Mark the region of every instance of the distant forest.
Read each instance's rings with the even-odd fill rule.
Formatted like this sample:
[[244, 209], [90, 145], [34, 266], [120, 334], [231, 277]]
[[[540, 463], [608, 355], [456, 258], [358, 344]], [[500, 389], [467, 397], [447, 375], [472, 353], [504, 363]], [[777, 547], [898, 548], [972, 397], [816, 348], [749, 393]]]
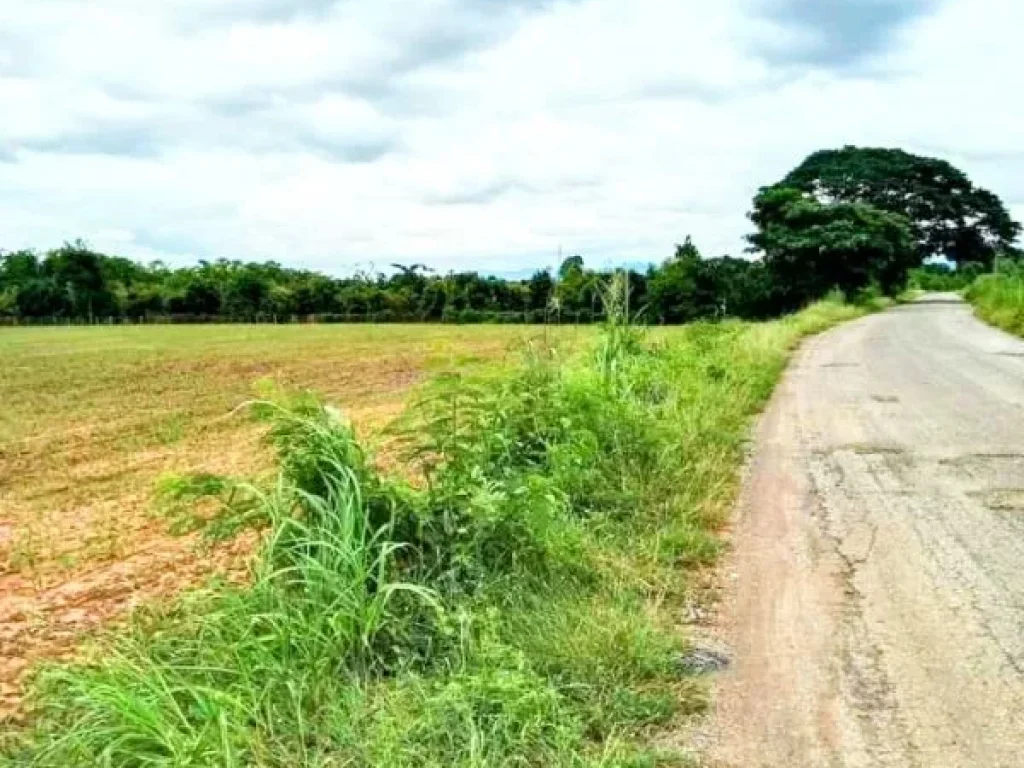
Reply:
[[[630, 273], [631, 309], [650, 323], [679, 323], [730, 316], [756, 320], [790, 311], [837, 288], [851, 296], [865, 291], [892, 294], [905, 288], [910, 273], [929, 259], [940, 258], [946, 266], [927, 266], [923, 276], [937, 279], [957, 268], [964, 274], [987, 270], [998, 256], [1020, 257], [1015, 242], [1021, 231], [997, 196], [972, 184], [963, 173], [944, 161], [915, 156], [899, 150], [848, 148], [815, 152], [783, 180], [758, 192], [749, 217], [755, 230], [749, 237], [749, 258], [704, 258], [689, 237], [662, 264]], [[126, 258], [98, 253], [80, 241], [49, 251], [0, 251], [0, 323], [152, 321], [209, 322], [373, 321], [378, 322], [591, 322], [602, 318], [602, 294], [612, 272], [588, 269], [581, 255], [567, 258], [554, 274], [540, 270], [527, 280], [508, 280], [471, 272], [436, 274], [424, 265], [393, 265], [393, 272], [339, 278], [285, 267], [275, 262], [255, 263], [221, 260], [183, 268], [140, 264]]]
[[[602, 291], [611, 274], [587, 269], [581, 256], [567, 258], [556, 273], [540, 270], [527, 280], [510, 280], [468, 272], [435, 275], [422, 265], [395, 266], [392, 274], [365, 274], [343, 279], [284, 267], [277, 263], [201, 262], [198, 266], [174, 269], [159, 263], [144, 266], [127, 259], [98, 253], [77, 242], [41, 255], [30, 251], [4, 253], [0, 260], [0, 316], [39, 321], [45, 319], [109, 320], [286, 321], [312, 319], [323, 321], [548, 322], [590, 322], [603, 316]], [[630, 274], [631, 300], [634, 310], [657, 322], [679, 322], [726, 315], [763, 317], [779, 310], [764, 263], [731, 258], [703, 259], [689, 240], [664, 266]]]

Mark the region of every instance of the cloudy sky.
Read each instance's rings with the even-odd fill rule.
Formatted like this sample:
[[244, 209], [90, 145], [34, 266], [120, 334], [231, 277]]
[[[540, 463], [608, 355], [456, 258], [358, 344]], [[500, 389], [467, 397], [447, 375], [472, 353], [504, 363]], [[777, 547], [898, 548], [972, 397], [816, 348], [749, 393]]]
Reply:
[[102, 250], [182, 264], [205, 258], [267, 259], [338, 273], [398, 261], [503, 273], [553, 263], [558, 250], [583, 253], [591, 265], [662, 260], [688, 232], [708, 255], [741, 251], [749, 201], [757, 187], [776, 180], [813, 149], [848, 144], [895, 146], [947, 158], [1001, 196], [1024, 219], [1024, 102], [1019, 87], [1024, 65], [1024, 4], [1017, 0], [159, 0], [0, 0], [0, 248], [50, 247], [79, 236]]

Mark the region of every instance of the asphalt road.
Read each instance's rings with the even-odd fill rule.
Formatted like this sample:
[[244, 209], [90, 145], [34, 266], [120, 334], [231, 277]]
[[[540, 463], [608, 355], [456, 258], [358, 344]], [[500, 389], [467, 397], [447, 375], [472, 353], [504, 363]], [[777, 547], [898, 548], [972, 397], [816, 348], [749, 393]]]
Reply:
[[709, 763], [716, 766], [791, 768], [889, 766], [931, 768], [1018, 768], [1024, 765], [1024, 342], [983, 325], [955, 296], [932, 295], [919, 302], [853, 322], [809, 341], [798, 354], [762, 420], [735, 525], [722, 632], [733, 654], [733, 666], [718, 679]]

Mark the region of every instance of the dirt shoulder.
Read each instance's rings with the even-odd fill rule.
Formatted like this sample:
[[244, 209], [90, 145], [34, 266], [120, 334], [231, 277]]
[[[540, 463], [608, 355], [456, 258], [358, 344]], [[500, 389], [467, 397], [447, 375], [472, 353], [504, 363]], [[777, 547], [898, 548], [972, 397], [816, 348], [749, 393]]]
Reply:
[[755, 450], [735, 522], [720, 632], [733, 653], [733, 665], [717, 681], [708, 763], [715, 766], [911, 766], [953, 768], [1018, 766], [1024, 750], [1024, 539], [1024, 343], [981, 324], [954, 297], [934, 297], [850, 324], [811, 340], [796, 357], [759, 426]]

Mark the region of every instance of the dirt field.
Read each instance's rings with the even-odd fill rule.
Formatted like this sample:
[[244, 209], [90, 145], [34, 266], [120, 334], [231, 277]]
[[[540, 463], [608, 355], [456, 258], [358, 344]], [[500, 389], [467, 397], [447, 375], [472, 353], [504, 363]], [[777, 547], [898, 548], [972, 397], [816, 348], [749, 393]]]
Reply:
[[938, 297], [859, 320], [809, 341], [793, 363], [761, 424], [733, 540], [734, 553], [725, 570], [733, 589], [725, 605], [724, 634], [734, 653], [734, 667], [719, 679], [711, 764], [738, 768], [773, 767], [1014, 768], [1024, 753], [1024, 553], [1022, 526], [1024, 507], [1024, 343], [974, 320], [969, 308], [950, 296]]
[[[152, 327], [0, 329], [0, 699], [0, 718], [14, 713], [24, 672], [35, 659], [66, 654], [82, 633], [149, 599], [169, 596], [216, 570], [237, 566], [252, 543], [244, 539], [210, 552], [200, 552], [195, 538], [170, 536], [167, 521], [153, 514], [154, 486], [167, 473], [203, 472], [247, 476], [269, 467], [258, 426], [233, 410], [253, 396], [254, 383], [267, 378], [286, 388], [312, 388], [346, 411], [363, 434], [374, 432], [397, 414], [411, 388], [432, 372], [494, 363], [529, 335], [545, 334], [545, 330], [490, 326], [445, 327], [435, 326], [162, 326]], [[586, 332], [569, 328], [550, 332], [569, 345]]]

